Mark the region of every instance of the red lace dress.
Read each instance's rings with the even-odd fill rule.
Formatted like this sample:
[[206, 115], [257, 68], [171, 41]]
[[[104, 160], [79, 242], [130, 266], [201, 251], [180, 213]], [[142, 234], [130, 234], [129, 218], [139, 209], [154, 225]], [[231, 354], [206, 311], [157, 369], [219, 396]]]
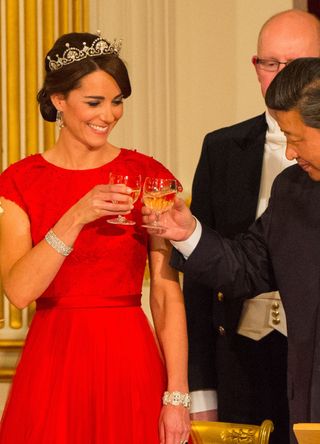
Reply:
[[[161, 397], [166, 386], [165, 369], [151, 328], [140, 306], [141, 291], [146, 261], [148, 237], [145, 229], [141, 227], [140, 199], [130, 215], [137, 223], [133, 226], [111, 225], [103, 218], [84, 226], [74, 245], [74, 250], [66, 259], [52, 283], [37, 301], [37, 309], [30, 328], [1, 422], [0, 444], [158, 444], [158, 422], [161, 405]], [[141, 173], [143, 180], [146, 175], [172, 177], [171, 173], [153, 158], [123, 148], [117, 158], [102, 167], [86, 170], [67, 170], [48, 163], [40, 154], [32, 155], [9, 167], [0, 177], [0, 195], [15, 202], [29, 215], [33, 244], [37, 244], [67, 209], [96, 184], [107, 183], [109, 171]]]

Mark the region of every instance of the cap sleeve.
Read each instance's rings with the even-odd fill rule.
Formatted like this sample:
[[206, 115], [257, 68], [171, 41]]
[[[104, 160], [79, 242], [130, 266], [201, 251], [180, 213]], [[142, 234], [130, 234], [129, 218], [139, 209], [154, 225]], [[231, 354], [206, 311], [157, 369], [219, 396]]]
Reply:
[[13, 164], [5, 170], [0, 176], [0, 197], [4, 197], [4, 198], [14, 202], [22, 208], [27, 213], [27, 207], [22, 195], [18, 187], [15, 179], [16, 171]]

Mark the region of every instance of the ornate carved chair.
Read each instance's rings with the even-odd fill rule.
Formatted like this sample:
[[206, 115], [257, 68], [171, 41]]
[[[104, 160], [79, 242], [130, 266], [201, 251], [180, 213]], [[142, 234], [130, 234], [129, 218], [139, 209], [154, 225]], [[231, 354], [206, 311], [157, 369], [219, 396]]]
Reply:
[[273, 430], [273, 424], [271, 420], [264, 420], [260, 426], [256, 425], [242, 424], [220, 422], [200, 421], [192, 421], [191, 436], [193, 444], [268, 444], [270, 435]]

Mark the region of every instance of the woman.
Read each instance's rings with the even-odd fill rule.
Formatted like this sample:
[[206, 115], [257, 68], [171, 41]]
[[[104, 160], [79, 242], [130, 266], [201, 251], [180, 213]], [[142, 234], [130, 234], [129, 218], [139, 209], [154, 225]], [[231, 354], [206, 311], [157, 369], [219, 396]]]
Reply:
[[[109, 134], [123, 114], [123, 99], [130, 95], [131, 89], [126, 67], [119, 57], [119, 45], [89, 33], [70, 33], [59, 38], [46, 57], [46, 77], [38, 98], [42, 115], [48, 121], [58, 120], [60, 132], [56, 143], [42, 154], [32, 155], [12, 165], [0, 176], [1, 216], [0, 260], [2, 280], [7, 297], [16, 307], [23, 308], [35, 300], [37, 307], [3, 416], [0, 429], [0, 444], [158, 444], [178, 444], [187, 442], [189, 431], [186, 328], [183, 301], [176, 273], [168, 266], [169, 246], [155, 243], [141, 226], [140, 201], [133, 206], [129, 188], [125, 185], [108, 185], [109, 172], [136, 174], [172, 178], [171, 173], [155, 160], [131, 150], [116, 147], [108, 141]], [[151, 289], [150, 301], [159, 347], [140, 307], [141, 290], [147, 253], [150, 261]], [[106, 223], [109, 218], [118, 214], [130, 216], [137, 224], [125, 226]]]

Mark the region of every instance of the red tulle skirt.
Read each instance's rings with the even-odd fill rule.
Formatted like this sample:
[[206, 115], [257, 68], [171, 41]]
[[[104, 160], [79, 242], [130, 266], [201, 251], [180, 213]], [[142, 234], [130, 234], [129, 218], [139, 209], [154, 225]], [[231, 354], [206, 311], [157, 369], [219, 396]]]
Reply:
[[158, 423], [161, 406], [161, 398], [166, 384], [164, 366], [151, 328], [143, 312], [140, 307], [68, 308], [43, 309], [36, 311], [17, 370], [1, 422], [0, 433], [0, 444], [159, 444]]

